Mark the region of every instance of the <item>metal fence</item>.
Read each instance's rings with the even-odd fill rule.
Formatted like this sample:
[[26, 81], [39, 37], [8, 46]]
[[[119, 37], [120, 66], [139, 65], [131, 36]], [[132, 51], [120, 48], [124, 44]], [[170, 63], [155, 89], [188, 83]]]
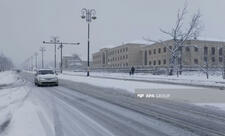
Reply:
[[[135, 73], [151, 73], [155, 75], [166, 74], [168, 74], [169, 68], [170, 67], [154, 67], [136, 66], [135, 69]], [[113, 68], [106, 68], [108, 67], [100, 68], [95, 68], [91, 67], [90, 70], [93, 72], [102, 72], [119, 73], [129, 73], [131, 68], [129, 67]], [[201, 69], [205, 69], [199, 66], [193, 67], [187, 66], [183, 66], [182, 71], [183, 72], [190, 71], [194, 71], [205, 72]], [[207, 69], [209, 70], [207, 71], [212, 72], [221, 72], [223, 71], [223, 67], [211, 67]], [[77, 69], [70, 69], [70, 71], [79, 72], [86, 72], [87, 70], [87, 68], [79, 68]], [[175, 72], [179, 69], [175, 69], [174, 73]]]

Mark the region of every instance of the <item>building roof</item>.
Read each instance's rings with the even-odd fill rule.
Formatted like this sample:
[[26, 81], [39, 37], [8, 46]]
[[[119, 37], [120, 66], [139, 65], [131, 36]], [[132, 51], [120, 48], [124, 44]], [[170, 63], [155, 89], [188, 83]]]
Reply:
[[129, 42], [125, 42], [125, 44], [136, 44], [149, 45], [155, 43], [147, 40], [142, 39], [144, 40], [137, 40]]
[[225, 42], [225, 39], [219, 38], [212, 38], [202, 37], [198, 37], [200, 38], [197, 38], [197, 40], [204, 41], [219, 42]]

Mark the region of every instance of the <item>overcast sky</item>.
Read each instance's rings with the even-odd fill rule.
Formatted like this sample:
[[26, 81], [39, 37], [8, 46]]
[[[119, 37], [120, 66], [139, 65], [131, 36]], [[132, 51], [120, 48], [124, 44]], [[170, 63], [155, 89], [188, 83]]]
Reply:
[[[176, 18], [176, 11], [184, 6], [184, 0], [0, 0], [0, 53], [3, 53], [8, 56], [17, 64], [19, 64], [39, 50], [42, 45], [43, 40], [49, 41], [52, 36], [59, 36], [61, 41], [72, 42], [80, 42], [81, 45], [72, 47], [71, 45], [64, 48], [64, 55], [70, 55], [77, 52], [83, 59], [87, 59], [87, 23], [80, 18], [82, 8], [94, 8], [97, 13], [97, 19], [91, 23], [91, 53], [95, 52], [101, 48], [115, 46], [124, 42], [140, 40], [144, 37], [149, 37], [152, 39], [159, 39], [165, 36], [160, 33], [159, 28], [162, 28], [168, 30], [174, 25]], [[202, 15], [202, 21], [204, 28], [201, 37], [221, 39], [225, 39], [225, 7], [224, 9], [225, 0], [187, 0], [189, 13], [187, 15], [188, 18], [199, 9]], [[47, 51], [46, 54], [46, 59], [53, 60], [53, 46], [46, 46]]]

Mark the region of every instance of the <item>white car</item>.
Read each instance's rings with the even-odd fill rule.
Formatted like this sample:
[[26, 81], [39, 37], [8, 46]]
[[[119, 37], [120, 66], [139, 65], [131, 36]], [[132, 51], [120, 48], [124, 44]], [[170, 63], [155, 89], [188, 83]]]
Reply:
[[49, 85], [53, 85], [58, 86], [58, 79], [57, 75], [53, 70], [49, 69], [39, 69], [41, 70], [36, 70], [34, 81], [35, 85], [40, 86]]

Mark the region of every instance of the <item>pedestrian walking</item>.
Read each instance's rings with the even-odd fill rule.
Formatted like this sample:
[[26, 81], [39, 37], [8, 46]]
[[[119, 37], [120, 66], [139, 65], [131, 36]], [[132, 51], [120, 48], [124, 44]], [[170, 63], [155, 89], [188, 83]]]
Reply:
[[131, 68], [131, 74], [134, 75], [135, 69], [133, 65]]

